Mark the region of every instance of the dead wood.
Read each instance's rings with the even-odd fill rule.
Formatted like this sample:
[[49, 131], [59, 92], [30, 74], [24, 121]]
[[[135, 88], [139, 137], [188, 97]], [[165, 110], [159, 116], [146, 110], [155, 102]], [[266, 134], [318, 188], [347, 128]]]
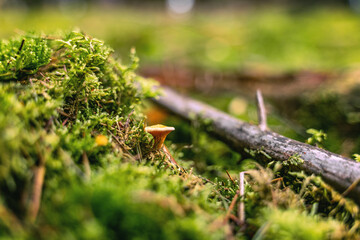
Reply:
[[221, 140], [236, 151], [242, 153], [245, 148], [249, 149], [260, 150], [270, 156], [272, 160], [285, 161], [289, 159], [289, 157], [298, 155], [305, 162], [299, 167], [308, 173], [319, 175], [327, 182], [340, 192], [346, 191], [346, 195], [350, 197], [360, 204], [360, 185], [355, 186], [352, 184], [360, 178], [360, 164], [351, 159], [330, 152], [280, 135], [271, 131], [263, 131], [257, 126], [243, 122], [216, 109], [210, 106], [185, 96], [183, 96], [168, 88], [164, 88], [164, 95], [153, 100], [155, 103], [187, 120], [193, 120], [195, 114], [198, 121], [211, 119], [210, 128], [207, 128], [210, 133]]

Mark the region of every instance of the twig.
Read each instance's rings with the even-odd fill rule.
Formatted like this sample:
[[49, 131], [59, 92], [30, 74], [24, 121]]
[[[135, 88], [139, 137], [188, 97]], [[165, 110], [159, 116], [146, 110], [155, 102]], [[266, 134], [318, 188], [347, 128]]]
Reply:
[[60, 109], [57, 109], [57, 111], [59, 114], [72, 119], [75, 118], [71, 116]]
[[267, 130], [267, 126], [266, 111], [263, 98], [262, 95], [261, 90], [258, 89], [256, 92], [257, 107], [258, 115], [258, 124], [259, 128], [263, 131], [265, 131]]
[[70, 118], [66, 118], [62, 123], [62, 126], [65, 126], [69, 119]]
[[[20, 46], [14, 58], [16, 60], [22, 49], [24, 45], [25, 39], [22, 39], [21, 45]], [[11, 59], [9, 62], [8, 60], [7, 66], [9, 66], [9, 65], [12, 61]]]
[[41, 80], [38, 80], [38, 82], [39, 82], [44, 86], [49, 89], [51, 88], [47, 83]]
[[91, 170], [90, 165], [86, 152], [84, 151], [82, 155], [82, 159], [84, 167], [85, 176], [87, 180], [90, 180], [91, 174]]
[[225, 225], [225, 239], [228, 240], [235, 240], [235, 239], [232, 227], [231, 225]]
[[22, 41], [17, 53], [18, 56], [21, 51], [24, 45], [25, 39], [22, 39]]
[[32, 194], [30, 202], [29, 214], [30, 220], [31, 222], [35, 222], [40, 206], [42, 193], [42, 189], [45, 175], [45, 160], [42, 155], [43, 154], [39, 154], [39, 164], [34, 170], [34, 180], [33, 185]]
[[279, 181], [283, 181], [283, 177], [277, 177], [279, 178], [272, 179], [271, 182], [272, 183]]
[[201, 179], [207, 183], [209, 183], [213, 185], [216, 185], [216, 183], [206, 178], [199, 175], [200, 176], [196, 176]]
[[0, 219], [8, 228], [13, 230], [17, 232], [21, 232], [23, 229], [22, 225], [18, 218], [9, 210], [2, 205], [0, 205]]
[[353, 182], [341, 195], [344, 197], [350, 193], [360, 182], [360, 178], [359, 178]]
[[224, 220], [224, 224], [226, 224], [230, 217], [231, 213], [234, 208], [239, 195], [240, 194], [236, 193], [232, 200], [228, 209]]
[[231, 225], [225, 225], [225, 239], [228, 240], [235, 240], [234, 233], [233, 235], [233, 230]]
[[54, 116], [51, 116], [46, 124], [45, 129], [48, 133], [49, 132], [53, 124]]
[[[115, 140], [118, 144], [120, 148], [126, 152], [126, 153], [131, 155], [129, 151], [128, 150], [124, 148], [124, 143], [121, 142], [118, 138], [118, 137], [113, 134], [110, 130], [107, 131], [111, 134], [109, 135], [112, 135], [113, 139], [115, 139]], [[105, 126], [107, 126], [106, 124]]]
[[240, 200], [238, 209], [239, 225], [242, 226], [245, 224], [245, 209], [244, 196], [245, 192], [244, 183], [244, 176], [245, 172], [240, 172], [239, 177], [239, 190]]
[[239, 218], [232, 214], [230, 214], [229, 217], [230, 219], [237, 223], [239, 223]]
[[237, 184], [235, 182], [227, 170], [225, 170], [229, 178], [233, 183], [233, 184]]
[[[124, 151], [127, 155], [136, 160], [136, 158], [125, 148], [123, 143], [121, 143], [121, 142], [118, 138], [118, 137], [113, 134], [109, 129], [108, 131], [112, 137], [117, 143], [122, 151]], [[107, 126], [106, 124], [105, 126]]]
[[238, 198], [239, 194], [237, 193], [236, 193], [231, 202], [229, 207], [228, 208], [226, 215], [224, 219], [225, 229], [225, 239], [227, 240], [231, 240], [235, 239], [233, 230], [231, 225], [229, 224], [227, 224], [229, 220], [231, 215], [232, 215], [231, 213], [234, 208]]

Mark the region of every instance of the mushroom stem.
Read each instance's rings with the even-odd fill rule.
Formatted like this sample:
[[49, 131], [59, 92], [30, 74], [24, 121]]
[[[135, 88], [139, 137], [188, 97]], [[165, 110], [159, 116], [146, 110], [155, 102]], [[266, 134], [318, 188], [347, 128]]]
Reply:
[[161, 150], [163, 151], [170, 162], [176, 166], [179, 167], [179, 166], [175, 160], [172, 156], [168, 149], [165, 145], [163, 145]]

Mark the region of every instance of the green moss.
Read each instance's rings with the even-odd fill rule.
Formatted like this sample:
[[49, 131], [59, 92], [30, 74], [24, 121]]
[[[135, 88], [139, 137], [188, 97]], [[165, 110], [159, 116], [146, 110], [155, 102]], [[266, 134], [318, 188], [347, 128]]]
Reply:
[[294, 209], [282, 210], [269, 208], [265, 210], [261, 218], [261, 226], [254, 238], [257, 239], [277, 239], [281, 240], [302, 239], [316, 240], [327, 239], [337, 239], [342, 235], [345, 230], [344, 225], [332, 220], [325, 220], [318, 217], [316, 218]]
[[51, 49], [49, 48], [47, 39], [43, 38], [39, 36], [29, 34], [22, 37], [14, 38], [8, 41], [4, 40], [0, 41], [0, 80], [8, 80], [13, 78], [18, 79], [27, 75], [35, 73], [40, 67], [45, 65], [50, 62]]

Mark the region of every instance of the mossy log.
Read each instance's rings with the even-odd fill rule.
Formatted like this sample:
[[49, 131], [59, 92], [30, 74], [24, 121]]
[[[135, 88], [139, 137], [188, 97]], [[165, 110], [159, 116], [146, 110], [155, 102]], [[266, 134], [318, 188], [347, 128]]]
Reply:
[[166, 109], [188, 120], [193, 120], [195, 115], [197, 120], [210, 120], [210, 126], [206, 129], [237, 152], [243, 152], [244, 148], [256, 150], [260, 150], [270, 156], [272, 160], [284, 161], [288, 160], [291, 156], [298, 156], [305, 161], [299, 167], [308, 173], [319, 175], [328, 183], [341, 193], [346, 192], [347, 196], [351, 197], [357, 204], [360, 204], [360, 186], [356, 184], [360, 176], [360, 164], [353, 160], [313, 146], [297, 141], [288, 138], [271, 131], [262, 131], [259, 127], [239, 120], [208, 105], [179, 94], [168, 88], [164, 88], [164, 95], [159, 98], [153, 99], [154, 102]]

